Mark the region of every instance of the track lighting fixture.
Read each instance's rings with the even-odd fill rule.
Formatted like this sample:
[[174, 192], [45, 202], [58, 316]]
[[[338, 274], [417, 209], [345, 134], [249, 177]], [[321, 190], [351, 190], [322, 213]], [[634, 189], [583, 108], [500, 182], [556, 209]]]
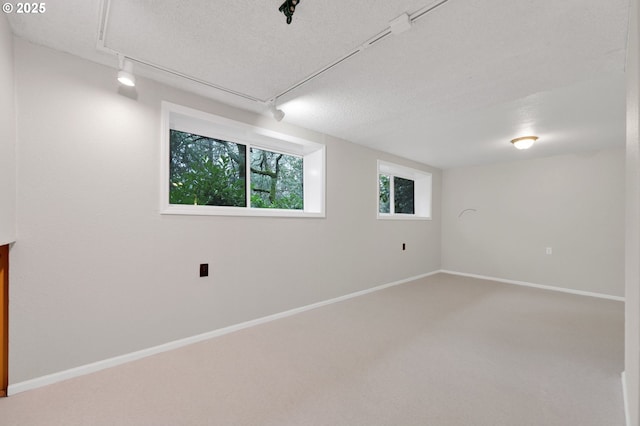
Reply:
[[284, 118], [285, 114], [282, 110], [277, 108], [276, 106], [276, 102], [274, 99], [274, 101], [270, 103], [269, 108], [275, 120], [279, 122]]
[[135, 86], [135, 77], [133, 74], [133, 65], [132, 61], [124, 57], [119, 55], [119, 65], [120, 69], [119, 69], [117, 78], [120, 83], [126, 86], [132, 87]]
[[295, 9], [300, 0], [285, 0], [283, 4], [279, 7], [279, 11], [283, 13], [286, 17], [286, 20], [287, 24], [290, 24], [292, 20], [292, 17], [295, 11]]

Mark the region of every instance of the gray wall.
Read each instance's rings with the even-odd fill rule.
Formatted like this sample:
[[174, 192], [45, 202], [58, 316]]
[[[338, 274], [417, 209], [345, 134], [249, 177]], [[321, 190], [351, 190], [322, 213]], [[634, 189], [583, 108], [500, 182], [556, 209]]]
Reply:
[[[443, 269], [618, 296], [624, 296], [624, 149], [574, 154], [491, 165], [445, 170], [443, 177], [443, 205], [442, 216], [443, 230], [442, 261]], [[546, 247], [552, 247], [553, 255], [546, 255]], [[465, 213], [459, 217], [463, 209], [477, 209]]]
[[[137, 101], [119, 94], [115, 70], [16, 39], [16, 84], [18, 108], [18, 239], [12, 251], [10, 323], [10, 382], [14, 383], [137, 350], [439, 269], [440, 265], [440, 199], [441, 171], [233, 108], [144, 79], [137, 81]], [[160, 169], [160, 102], [164, 100], [312, 139], [327, 145], [327, 219], [308, 219], [186, 216], [159, 215]], [[433, 221], [381, 221], [376, 219], [376, 159], [384, 159], [434, 173]], [[198, 263], [210, 263], [210, 278], [197, 278]]]
[[626, 302], [625, 309], [626, 313], [625, 324], [625, 371], [629, 419], [628, 426], [640, 426], [640, 139], [639, 135], [640, 121], [640, 48], [639, 36], [640, 16], [640, 9], [638, 0], [631, 0], [630, 14], [627, 64], [626, 68], [627, 80], [627, 134], [626, 157], [626, 254], [625, 277]]
[[14, 65], [13, 54], [13, 37], [5, 14], [0, 15], [0, 149], [0, 246], [15, 241], [15, 206], [16, 202], [15, 151], [15, 122], [14, 99], [14, 86], [13, 69]]

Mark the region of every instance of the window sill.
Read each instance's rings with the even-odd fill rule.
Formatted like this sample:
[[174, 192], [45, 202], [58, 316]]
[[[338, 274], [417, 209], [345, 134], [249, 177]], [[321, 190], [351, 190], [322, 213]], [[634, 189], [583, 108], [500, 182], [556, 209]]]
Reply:
[[433, 219], [430, 217], [410, 215], [394, 214], [393, 215], [389, 214], [378, 214], [377, 219], [382, 220], [408, 220], [429, 221]]
[[324, 218], [326, 214], [318, 212], [307, 212], [299, 210], [294, 210], [259, 208], [233, 207], [177, 205], [172, 204], [164, 208], [160, 213], [164, 215], [182, 215], [205, 216], [230, 216], [253, 217], [278, 217], [301, 218]]

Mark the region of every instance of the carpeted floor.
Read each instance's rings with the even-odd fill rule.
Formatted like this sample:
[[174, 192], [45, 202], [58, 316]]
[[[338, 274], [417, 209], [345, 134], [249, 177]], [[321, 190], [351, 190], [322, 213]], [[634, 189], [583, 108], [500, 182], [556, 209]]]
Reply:
[[620, 377], [623, 366], [624, 303], [441, 274], [237, 332], [201, 343], [0, 400], [0, 425], [65, 425], [365, 425], [610, 426], [625, 425]]

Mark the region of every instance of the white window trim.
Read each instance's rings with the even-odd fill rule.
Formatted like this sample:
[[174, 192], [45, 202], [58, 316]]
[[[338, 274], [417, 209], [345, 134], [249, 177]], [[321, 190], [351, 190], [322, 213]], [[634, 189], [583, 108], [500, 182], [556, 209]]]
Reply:
[[[253, 216], [325, 218], [325, 174], [326, 150], [324, 145], [294, 136], [256, 126], [251, 125], [172, 103], [163, 101], [161, 105], [162, 123], [161, 147], [160, 214], [193, 215]], [[304, 210], [298, 210], [240, 207], [169, 204], [170, 155], [170, 129], [188, 132], [245, 145], [250, 147], [280, 152], [290, 155], [303, 157]]]
[[[381, 160], [378, 160], [377, 164], [376, 185], [376, 194], [377, 198], [376, 207], [378, 219], [387, 220], [432, 220], [432, 174], [427, 172], [407, 167]], [[414, 214], [409, 214], [393, 213], [394, 208], [394, 196], [393, 177], [400, 177], [414, 181]], [[391, 177], [390, 182], [390, 209], [392, 213], [380, 213], [380, 192], [379, 175], [387, 175]]]

